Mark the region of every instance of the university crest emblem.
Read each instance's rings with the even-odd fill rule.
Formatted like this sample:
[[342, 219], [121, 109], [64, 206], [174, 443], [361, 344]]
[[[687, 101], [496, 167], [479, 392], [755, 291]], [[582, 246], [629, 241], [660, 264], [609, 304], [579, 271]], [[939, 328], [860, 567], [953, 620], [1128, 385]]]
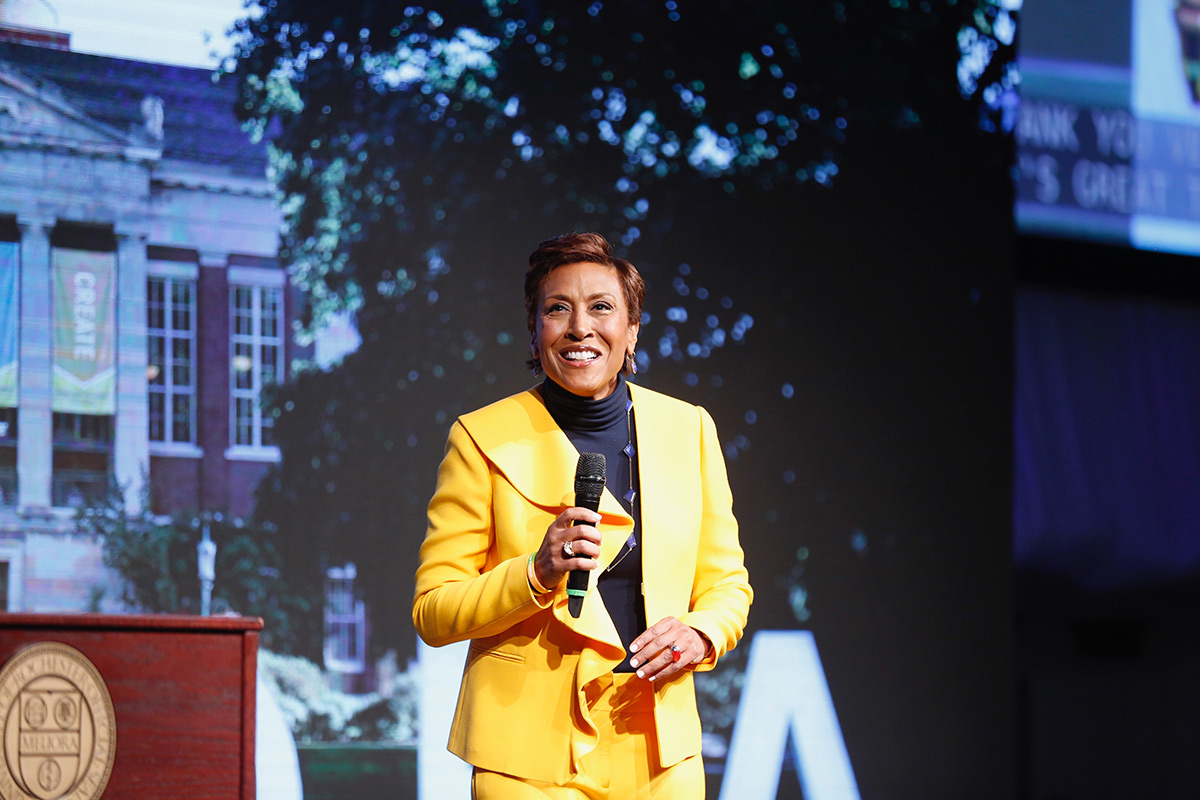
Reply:
[[93, 664], [78, 650], [62, 643], [38, 643], [19, 650], [0, 670], [0, 727], [3, 758], [0, 762], [0, 800], [95, 800], [100, 797], [110, 777], [115, 751], [115, 716], [106, 685]]

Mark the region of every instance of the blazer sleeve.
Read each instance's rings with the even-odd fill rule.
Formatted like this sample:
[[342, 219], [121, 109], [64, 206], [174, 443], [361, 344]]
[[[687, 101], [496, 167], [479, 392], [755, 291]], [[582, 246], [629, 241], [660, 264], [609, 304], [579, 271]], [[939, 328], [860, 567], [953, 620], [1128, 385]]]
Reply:
[[725, 463], [714, 422], [706, 410], [700, 407], [700, 454], [702, 519], [690, 610], [680, 620], [704, 634], [714, 645], [707, 658], [695, 666], [698, 671], [712, 669], [719, 658], [734, 647], [743, 634], [753, 596], [738, 535], [738, 526], [732, 510], [732, 494], [729, 486]]
[[439, 469], [436, 489], [428, 509], [428, 530], [420, 550], [413, 607], [413, 623], [420, 637], [431, 646], [440, 646], [462, 640], [498, 634], [534, 614], [552, 602], [552, 593], [536, 597], [528, 583], [525, 557], [510, 558], [495, 564], [495, 529], [492, 511], [492, 466], [458, 420], [449, 434], [445, 455]]

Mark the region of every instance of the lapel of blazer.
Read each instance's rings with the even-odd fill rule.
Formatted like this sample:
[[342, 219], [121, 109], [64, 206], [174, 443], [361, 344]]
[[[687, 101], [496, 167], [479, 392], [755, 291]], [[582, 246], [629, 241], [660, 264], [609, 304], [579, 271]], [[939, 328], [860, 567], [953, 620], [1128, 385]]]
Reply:
[[534, 504], [549, 509], [560, 506], [569, 491], [573, 504], [573, 479], [578, 457], [577, 451], [552, 419], [534, 390], [530, 390], [492, 404], [462, 417], [461, 422], [487, 457], [508, 480], [514, 488]]
[[[505, 399], [462, 417], [461, 422], [478, 446], [514, 488], [532, 503], [554, 515], [575, 504], [574, 479], [579, 453], [566, 435], [553, 420], [536, 390], [530, 390]], [[598, 592], [593, 591], [600, 569], [589, 572], [589, 592], [579, 619], [571, 617], [567, 608], [566, 592], [560, 592], [553, 610], [556, 617], [578, 633], [618, 647], [623, 658], [623, 648]], [[600, 564], [608, 564], [626, 540], [632, 527], [632, 519], [606, 487], [600, 503], [602, 542]]]
[[676, 518], [682, 504], [696, 501], [689, 476], [696, 474], [698, 454], [689, 449], [695, 443], [696, 418], [686, 413], [690, 406], [630, 383], [633, 391], [641, 503], [641, 530], [643, 575], [657, 574], [654, 580], [644, 580], [644, 595], [648, 624], [654, 624], [666, 611], [659, 601], [665, 579], [679, 577], [672, 574], [673, 565], [677, 562], [681, 520]]
[[[461, 421], [481, 449], [519, 492], [533, 503], [547, 509], [572, 507], [575, 502], [574, 479], [579, 453], [566, 435], [553, 420], [537, 393], [529, 390], [464, 416]], [[631, 525], [633, 521], [606, 486], [599, 509], [603, 517], [602, 526]], [[611, 546], [614, 555], [623, 540]], [[605, 548], [610, 546], [605, 536]], [[615, 467], [608, 465], [609, 472]]]

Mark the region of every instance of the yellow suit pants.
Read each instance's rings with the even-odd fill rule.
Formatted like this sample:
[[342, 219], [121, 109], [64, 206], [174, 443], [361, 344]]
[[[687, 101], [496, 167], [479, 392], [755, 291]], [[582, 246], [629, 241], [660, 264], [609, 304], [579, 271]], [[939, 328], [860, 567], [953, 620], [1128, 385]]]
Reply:
[[587, 694], [591, 717], [599, 730], [599, 742], [596, 748], [583, 757], [580, 772], [564, 785], [549, 784], [476, 768], [472, 780], [472, 796], [474, 800], [669, 800], [704, 800], [705, 780], [702, 761], [698, 754], [665, 769], [658, 767], [658, 744], [653, 715], [653, 685], [631, 673], [617, 673], [592, 683]]

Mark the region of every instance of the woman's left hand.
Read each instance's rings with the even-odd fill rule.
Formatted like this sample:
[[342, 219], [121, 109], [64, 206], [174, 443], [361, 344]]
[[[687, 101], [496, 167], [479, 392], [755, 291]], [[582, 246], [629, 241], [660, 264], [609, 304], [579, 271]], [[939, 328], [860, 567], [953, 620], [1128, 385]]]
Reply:
[[656, 623], [636, 638], [630, 645], [630, 652], [634, 654], [630, 663], [636, 670], [638, 676], [653, 681], [670, 679], [703, 659], [708, 652], [709, 645], [706, 639], [694, 629], [681, 622], [677, 618], [669, 616]]

